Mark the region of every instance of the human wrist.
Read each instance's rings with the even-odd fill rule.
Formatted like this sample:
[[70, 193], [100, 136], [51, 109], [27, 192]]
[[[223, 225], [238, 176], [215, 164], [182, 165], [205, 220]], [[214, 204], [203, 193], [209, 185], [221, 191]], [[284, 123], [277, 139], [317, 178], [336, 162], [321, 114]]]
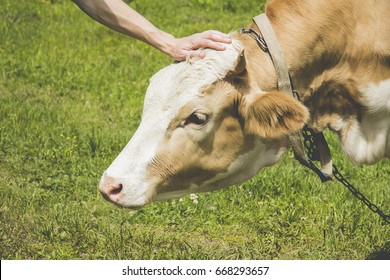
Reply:
[[148, 37], [147, 42], [162, 52], [172, 57], [174, 57], [175, 51], [175, 44], [176, 38], [172, 35], [166, 32], [159, 30], [156, 31], [148, 33]]

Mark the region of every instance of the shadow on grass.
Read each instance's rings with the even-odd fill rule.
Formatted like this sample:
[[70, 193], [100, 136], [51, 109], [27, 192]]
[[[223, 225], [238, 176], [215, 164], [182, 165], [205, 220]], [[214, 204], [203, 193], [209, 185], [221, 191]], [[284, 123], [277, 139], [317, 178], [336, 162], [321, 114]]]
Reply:
[[378, 248], [380, 249], [369, 254], [366, 258], [368, 260], [390, 260], [390, 241], [387, 241], [382, 248]]

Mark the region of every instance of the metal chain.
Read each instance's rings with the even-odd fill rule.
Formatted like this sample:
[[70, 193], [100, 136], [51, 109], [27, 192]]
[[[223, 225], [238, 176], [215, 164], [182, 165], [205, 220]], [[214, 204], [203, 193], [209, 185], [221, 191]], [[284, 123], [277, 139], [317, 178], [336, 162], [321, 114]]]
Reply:
[[318, 151], [316, 143], [316, 139], [312, 130], [305, 126], [302, 131], [302, 133], [304, 140], [304, 147], [306, 148], [307, 152], [307, 163], [303, 165], [308, 167], [316, 173], [319, 177], [323, 183], [332, 180], [331, 176], [325, 173], [319, 168], [315, 165], [313, 161], [320, 161], [320, 155]]
[[318, 150], [314, 139], [312, 130], [306, 127], [304, 127], [303, 131], [302, 129], [302, 134], [304, 138], [304, 145], [307, 150], [307, 155], [310, 160], [314, 161], [318, 161], [320, 158]]
[[[339, 172], [338, 168], [333, 163], [333, 173], [334, 177], [350, 191], [357, 199], [361, 201], [372, 211], [380, 216], [386, 223], [390, 224], [390, 215], [384, 214], [382, 210], [368, 199], [355, 187], [345, 179], [343, 175]], [[305, 127], [302, 132], [304, 139], [304, 145], [307, 150], [307, 154], [310, 161], [316, 160], [317, 162], [319, 159], [319, 155], [313, 134], [313, 133], [309, 128]], [[310, 165], [310, 168], [316, 171], [317, 168], [313, 169]]]
[[378, 206], [374, 204], [368, 199], [356, 188], [344, 178], [344, 177], [339, 171], [337, 167], [333, 164], [333, 174], [338, 181], [348, 188], [348, 189], [354, 196], [365, 204], [369, 209], [375, 213], [377, 213], [386, 223], [390, 224], [390, 215], [385, 215], [382, 211]]

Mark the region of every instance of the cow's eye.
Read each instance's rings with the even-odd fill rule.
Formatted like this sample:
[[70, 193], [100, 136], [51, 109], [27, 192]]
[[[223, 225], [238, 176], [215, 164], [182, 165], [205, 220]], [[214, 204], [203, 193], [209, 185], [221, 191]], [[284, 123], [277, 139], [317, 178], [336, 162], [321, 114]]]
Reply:
[[208, 116], [206, 114], [199, 112], [194, 112], [185, 120], [184, 125], [194, 124], [195, 125], [202, 125], [206, 124], [207, 120], [208, 120]]

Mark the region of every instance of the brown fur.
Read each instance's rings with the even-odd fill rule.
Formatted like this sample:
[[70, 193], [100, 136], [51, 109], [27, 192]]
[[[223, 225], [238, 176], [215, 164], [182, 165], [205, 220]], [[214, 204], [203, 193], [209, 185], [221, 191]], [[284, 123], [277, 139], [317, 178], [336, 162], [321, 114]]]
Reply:
[[308, 119], [309, 115], [307, 109], [299, 102], [292, 97], [280, 92], [272, 92], [265, 94], [258, 94], [254, 100], [240, 107], [241, 114], [245, 119], [245, 125], [246, 131], [250, 134], [256, 135], [262, 138], [280, 138], [288, 135], [302, 128]]

